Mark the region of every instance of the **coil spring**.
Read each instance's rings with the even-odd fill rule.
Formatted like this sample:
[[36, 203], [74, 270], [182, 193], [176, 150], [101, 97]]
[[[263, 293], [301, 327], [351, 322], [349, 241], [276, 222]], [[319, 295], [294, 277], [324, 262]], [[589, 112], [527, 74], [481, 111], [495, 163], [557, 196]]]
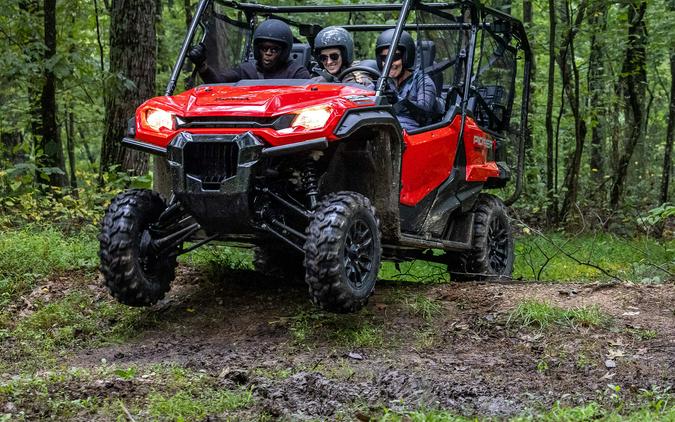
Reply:
[[317, 206], [319, 190], [318, 192], [318, 177], [316, 165], [315, 161], [311, 158], [308, 158], [305, 163], [305, 167], [302, 173], [303, 188], [305, 190], [309, 205], [309, 209], [313, 209]]

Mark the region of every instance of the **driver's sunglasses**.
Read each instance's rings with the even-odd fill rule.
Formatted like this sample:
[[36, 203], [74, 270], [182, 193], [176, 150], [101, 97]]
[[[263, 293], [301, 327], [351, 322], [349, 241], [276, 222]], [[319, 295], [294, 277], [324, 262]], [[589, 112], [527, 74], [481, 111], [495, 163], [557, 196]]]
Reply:
[[270, 46], [264, 47], [266, 46], [260, 46], [259, 49], [260, 52], [265, 53], [278, 54], [281, 50], [281, 48], [276, 46]]
[[[398, 52], [397, 52], [393, 54], [393, 59], [392, 63], [402, 59], [402, 53]], [[387, 55], [388, 54], [382, 54], [380, 55], [379, 56], [379, 60], [384, 63], [386, 61]]]
[[340, 54], [338, 53], [332, 53], [328, 55], [324, 54], [321, 54], [319, 57], [321, 62], [324, 63], [328, 61], [329, 59], [332, 61], [336, 61], [340, 59]]

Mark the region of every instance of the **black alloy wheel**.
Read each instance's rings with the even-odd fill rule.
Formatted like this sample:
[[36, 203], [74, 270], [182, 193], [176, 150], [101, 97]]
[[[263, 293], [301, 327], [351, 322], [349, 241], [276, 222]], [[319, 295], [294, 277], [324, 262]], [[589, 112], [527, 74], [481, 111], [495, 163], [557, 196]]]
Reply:
[[474, 217], [472, 249], [466, 252], [458, 253], [446, 253], [446, 260], [452, 281], [486, 280], [495, 279], [510, 279], [513, 270], [514, 258], [514, 245], [509, 218], [504, 204], [499, 198], [488, 194], [480, 194], [474, 207]]
[[155, 223], [166, 208], [165, 200], [156, 192], [145, 189], [133, 189], [121, 193], [113, 199], [103, 219], [99, 241], [100, 270], [106, 286], [114, 297], [121, 303], [132, 306], [149, 306], [162, 299], [169, 290], [171, 282], [175, 277], [175, 270], [177, 265], [176, 256], [170, 255], [157, 255], [152, 248], [151, 243], [150, 226]]
[[340, 313], [355, 312], [364, 307], [374, 288], [381, 262], [381, 244], [379, 228], [379, 221], [376, 217], [374, 208], [366, 196], [353, 192], [340, 192], [326, 196], [314, 212], [314, 215], [306, 231], [305, 254], [306, 281], [313, 303], [325, 310]]

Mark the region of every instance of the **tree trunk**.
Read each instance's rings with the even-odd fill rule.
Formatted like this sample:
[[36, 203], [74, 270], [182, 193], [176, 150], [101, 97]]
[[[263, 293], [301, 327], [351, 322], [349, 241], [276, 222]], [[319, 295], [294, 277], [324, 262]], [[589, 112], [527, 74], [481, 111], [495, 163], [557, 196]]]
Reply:
[[147, 154], [121, 147], [120, 141], [125, 133], [128, 119], [134, 116], [136, 108], [145, 100], [155, 95], [156, 42], [155, 25], [156, 2], [140, 0], [113, 0], [111, 7], [110, 26], [110, 74], [119, 75], [106, 90], [105, 107], [106, 111], [105, 124], [101, 155], [101, 173], [108, 171], [112, 165], [116, 165], [134, 175], [140, 175], [147, 172]]
[[553, 103], [555, 92], [555, 74], [556, 30], [557, 20], [555, 8], [556, 7], [555, 0], [548, 0], [549, 18], [549, 57], [547, 92], [547, 101], [545, 121], [547, 140], [546, 149], [547, 153], [546, 164], [546, 184], [548, 201], [547, 218], [549, 224], [554, 223], [557, 219], [557, 211], [558, 207], [557, 198], [554, 186], [554, 173], [556, 170], [554, 166], [554, 143], [553, 120]]
[[[56, 0], [44, 0], [44, 33], [45, 51], [44, 58], [45, 62], [44, 81], [41, 98], [41, 129], [36, 147], [37, 178], [41, 182], [45, 182], [53, 186], [63, 187], [67, 184], [63, 151], [59, 130], [56, 119], [57, 110], [56, 99], [56, 77], [54, 73], [47, 65], [56, 53]], [[49, 172], [45, 172], [45, 168], [50, 168]]]
[[77, 195], [76, 191], [78, 186], [76, 171], [75, 143], [74, 136], [75, 127], [74, 122], [74, 116], [72, 112], [68, 112], [67, 115], [66, 133], [67, 141], [67, 147], [69, 166], [69, 173], [70, 185]]
[[666, 144], [664, 154], [664, 160], [661, 185], [660, 202], [664, 203], [668, 202], [669, 194], [669, 183], [672, 164], [673, 137], [675, 130], [675, 47], [671, 47], [670, 56], [670, 69], [671, 77], [670, 100], [669, 116], [666, 139]]
[[619, 86], [624, 102], [625, 123], [628, 135], [623, 150], [619, 159], [610, 194], [610, 206], [615, 210], [619, 205], [629, 166], [635, 147], [643, 135], [644, 121], [643, 111], [646, 83], [646, 45], [647, 41], [646, 26], [644, 19], [647, 3], [643, 0], [632, 0], [628, 7], [629, 25], [627, 48], [619, 82]]
[[597, 2], [589, 15], [589, 22], [592, 32], [590, 50], [588, 79], [591, 134], [590, 157], [590, 164], [592, 185], [590, 190], [592, 199], [602, 202], [605, 198], [603, 186], [605, 173], [604, 164], [604, 151], [603, 142], [605, 135], [604, 121], [606, 104], [604, 100], [606, 93], [604, 86], [605, 74], [602, 53], [606, 45], [602, 40], [605, 33], [607, 22], [608, 5], [603, 2]]
[[[571, 207], [576, 201], [578, 190], [578, 181], [585, 138], [587, 130], [585, 121], [581, 115], [580, 102], [580, 78], [575, 59], [574, 40], [583, 21], [587, 2], [583, 1], [578, 7], [577, 15], [573, 24], [568, 14], [568, 31], [563, 41], [559, 55], [559, 64], [563, 81], [563, 88], [567, 96], [574, 117], [575, 133], [575, 147], [568, 158], [566, 172], [563, 187], [565, 194], [559, 213], [559, 221], [564, 220]], [[565, 0], [566, 10], [569, 10], [569, 3]]]

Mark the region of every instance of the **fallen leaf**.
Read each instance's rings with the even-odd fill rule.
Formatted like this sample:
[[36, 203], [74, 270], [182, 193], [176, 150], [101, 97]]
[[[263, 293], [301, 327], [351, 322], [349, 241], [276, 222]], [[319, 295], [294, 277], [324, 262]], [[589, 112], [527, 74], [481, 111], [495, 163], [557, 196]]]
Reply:
[[352, 359], [358, 360], [362, 360], [364, 359], [362, 355], [359, 353], [353, 352], [349, 352], [346, 356]]
[[638, 311], [628, 311], [623, 313], [622, 316], [635, 316], [640, 314], [640, 312]]
[[606, 374], [601, 377], [601, 379], [611, 379], [617, 374], [614, 372], [609, 372], [609, 370]]
[[609, 349], [607, 353], [607, 357], [610, 359], [614, 359], [618, 357], [623, 357], [625, 356], [625, 352], [623, 350], [617, 349]]

